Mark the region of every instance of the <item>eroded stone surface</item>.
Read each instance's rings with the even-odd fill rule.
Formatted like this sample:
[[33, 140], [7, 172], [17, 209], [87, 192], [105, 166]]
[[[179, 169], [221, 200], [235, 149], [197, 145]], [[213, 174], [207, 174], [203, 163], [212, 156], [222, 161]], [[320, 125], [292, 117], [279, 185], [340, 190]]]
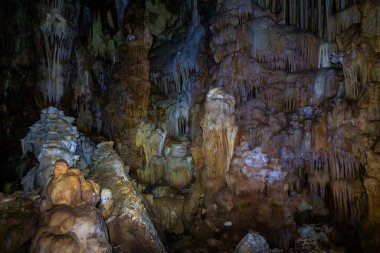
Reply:
[[95, 207], [88, 205], [78, 205], [74, 206], [64, 205], [60, 205], [52, 208], [43, 214], [40, 224], [31, 246], [31, 252], [75, 252], [79, 253], [84, 252], [96, 252], [109, 253], [113, 251], [109, 242], [107, 227], [101, 214]]
[[94, 165], [91, 170], [90, 174], [90, 178], [99, 183], [102, 188], [106, 188], [112, 190], [113, 199], [116, 204], [114, 210], [110, 216], [106, 221], [109, 231], [111, 243], [118, 245], [125, 251], [138, 252], [167, 252], [162, 244], [157, 232], [155, 226], [150, 217], [148, 210], [145, 205], [142, 196], [137, 192], [133, 183], [127, 175], [125, 171], [127, 170], [122, 160], [113, 149], [113, 142], [105, 142], [98, 145], [94, 155]]

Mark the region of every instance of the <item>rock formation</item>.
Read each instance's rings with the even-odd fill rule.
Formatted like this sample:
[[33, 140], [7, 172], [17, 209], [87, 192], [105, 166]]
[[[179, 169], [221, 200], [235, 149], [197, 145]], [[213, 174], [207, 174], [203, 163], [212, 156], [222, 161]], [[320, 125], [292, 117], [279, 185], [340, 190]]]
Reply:
[[53, 175], [46, 188], [45, 196], [40, 203], [40, 210], [42, 214], [42, 218], [39, 224], [37, 232], [33, 239], [30, 252], [86, 252], [90, 251], [107, 253], [113, 251], [109, 242], [107, 227], [100, 211], [94, 207], [99, 201], [99, 186], [90, 180], [85, 180], [83, 175], [78, 168], [70, 168], [65, 160], [56, 160]]
[[8, 253], [21, 251], [28, 251], [30, 246], [30, 242], [34, 236], [37, 230], [37, 226], [39, 218], [39, 214], [37, 206], [34, 200], [34, 196], [23, 196], [19, 193], [11, 196], [5, 196], [0, 193], [0, 217], [1, 221], [0, 232], [0, 251]]
[[126, 172], [128, 172], [123, 162], [116, 152], [113, 148], [113, 142], [104, 142], [97, 145], [94, 155], [94, 165], [91, 170], [90, 176], [94, 181], [99, 183], [100, 187], [108, 189], [112, 192], [113, 200], [116, 204], [114, 209], [106, 221], [109, 231], [111, 243], [119, 245], [123, 251], [138, 252], [167, 252], [161, 242], [155, 227], [149, 216], [148, 211], [144, 205], [144, 201], [136, 189]]
[[[12, 210], [0, 209], [4, 222], [0, 235], [12, 243], [0, 245], [5, 251], [29, 248], [31, 233], [14, 237], [24, 223], [32, 231], [43, 230], [33, 242], [33, 249], [48, 245], [47, 251], [73, 241], [71, 250], [84, 248], [84, 241], [92, 241], [91, 235], [84, 235], [83, 242], [72, 236], [80, 209], [95, 215], [87, 223], [102, 227], [99, 235], [103, 241], [107, 226], [114, 251], [139, 252], [226, 252], [252, 250], [251, 240], [263, 242], [251, 229], [261, 234], [273, 252], [376, 252], [380, 246], [380, 198], [378, 192], [380, 188], [380, 2], [375, 0], [186, 0], [46, 1], [3, 0], [0, 9], [0, 62], [0, 184], [4, 192], [4, 205]], [[13, 212], [34, 214], [38, 209], [44, 212], [40, 225], [30, 222]], [[56, 214], [68, 215], [67, 228], [49, 227]], [[69, 166], [58, 166], [53, 173], [54, 164], [62, 158]], [[22, 137], [23, 158], [19, 159], [19, 141]], [[18, 192], [21, 177], [25, 193]], [[71, 236], [55, 237], [57, 233], [69, 233]], [[46, 107], [35, 125], [40, 110]], [[99, 221], [102, 214], [106, 222]]]
[[270, 252], [269, 247], [264, 238], [258, 234], [253, 232], [249, 232], [239, 243], [234, 251], [234, 253], [266, 253]]
[[53, 173], [54, 165], [57, 159], [61, 159], [65, 160], [69, 166], [73, 166], [80, 160], [84, 168], [91, 164], [92, 146], [84, 137], [80, 137], [80, 134], [77, 129], [73, 124], [75, 119], [74, 118], [65, 116], [63, 112], [53, 107], [49, 107], [41, 111], [41, 119], [33, 125], [28, 133], [22, 141], [22, 148], [24, 155], [28, 152], [33, 152], [39, 163], [38, 167], [34, 168], [28, 174], [25, 178], [23, 183], [26, 190], [32, 190], [34, 187], [34, 182], [36, 179], [38, 186], [43, 186], [47, 183], [48, 179]]
[[206, 183], [206, 196], [208, 199], [212, 199], [214, 194], [226, 183], [224, 177], [228, 171], [229, 171], [235, 145], [235, 140], [238, 128], [235, 124], [235, 117], [234, 113], [235, 101], [233, 97], [227, 94], [220, 89], [213, 89], [208, 93], [205, 108], [205, 116], [202, 123], [201, 122], [203, 133], [203, 150], [205, 158], [206, 172], [206, 177], [204, 180]]

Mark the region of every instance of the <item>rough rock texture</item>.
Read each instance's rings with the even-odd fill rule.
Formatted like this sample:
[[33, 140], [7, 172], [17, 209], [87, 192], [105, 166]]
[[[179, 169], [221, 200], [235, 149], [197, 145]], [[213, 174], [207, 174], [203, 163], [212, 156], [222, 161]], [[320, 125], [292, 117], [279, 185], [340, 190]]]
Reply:
[[330, 247], [333, 248], [337, 238], [339, 238], [336, 230], [332, 227], [328, 225], [324, 224], [304, 224], [297, 229], [298, 236], [301, 238], [308, 238], [317, 242], [321, 245], [322, 248]]
[[[38, 159], [39, 165], [35, 172], [29, 172], [32, 173], [36, 173], [37, 181], [40, 186], [44, 186], [47, 182], [48, 178], [53, 174], [54, 165], [56, 160], [60, 159], [64, 159], [70, 166], [74, 166], [75, 162], [79, 160], [79, 157], [75, 155], [76, 149], [78, 144], [76, 139], [80, 136], [77, 127], [73, 126], [74, 118], [65, 116], [63, 112], [53, 107], [50, 107], [41, 111], [41, 119], [31, 127], [29, 132], [22, 141], [22, 145], [23, 153], [29, 152], [33, 152]], [[34, 179], [33, 177], [27, 179], [26, 185], [29, 185], [33, 186]]]
[[163, 150], [166, 137], [166, 133], [160, 129], [156, 129], [154, 123], [146, 123], [142, 122], [139, 127], [137, 131], [136, 140], [136, 146], [142, 149], [145, 156], [145, 163], [147, 167], [150, 162], [153, 156], [161, 156]]
[[115, 204], [115, 208], [111, 215], [106, 221], [109, 231], [111, 243], [120, 246], [122, 250], [129, 252], [166, 252], [166, 251], [160, 240], [158, 234], [145, 206], [142, 198], [136, 190], [134, 185], [126, 173], [126, 168], [122, 160], [113, 149], [113, 142], [105, 142], [98, 144], [94, 154], [94, 165], [91, 170], [90, 174], [90, 178], [99, 183], [100, 187], [111, 190]]
[[29, 132], [21, 142], [24, 155], [28, 152], [32, 152], [36, 156], [39, 163], [38, 167], [32, 169], [23, 180], [23, 186], [25, 190], [30, 191], [34, 190], [35, 181], [40, 186], [46, 185], [49, 177], [53, 174], [54, 165], [56, 160], [62, 159], [66, 161], [70, 167], [78, 163], [84, 171], [92, 162], [91, 158], [93, 151], [93, 143], [79, 133], [77, 129], [73, 124], [75, 119], [72, 117], [65, 116], [63, 112], [53, 107], [49, 107], [42, 110], [40, 120], [31, 126]]
[[235, 123], [235, 117], [234, 113], [235, 101], [233, 97], [227, 94], [220, 89], [211, 89], [207, 95], [207, 98], [205, 106], [205, 115], [201, 124], [203, 131], [203, 150], [205, 158], [206, 170], [206, 178], [204, 179], [206, 183], [206, 199], [212, 199], [214, 194], [225, 184], [224, 177], [229, 170], [232, 157], [235, 145], [235, 140], [238, 129]]
[[78, 168], [69, 168], [68, 164], [63, 160], [58, 160], [55, 164], [54, 171], [53, 175], [46, 187], [46, 198], [44, 198], [40, 204], [40, 209], [42, 213], [49, 209], [53, 206], [60, 205], [74, 205], [85, 204], [95, 206], [99, 202], [100, 198], [100, 186], [91, 180], [86, 180], [81, 172]]
[[181, 189], [189, 185], [193, 178], [194, 171], [193, 168], [193, 162], [192, 157], [189, 153], [188, 146], [188, 142], [181, 142], [177, 143], [173, 142], [175, 143], [168, 144], [165, 149], [165, 155], [166, 161], [164, 178], [168, 185], [176, 188]]
[[166, 196], [164, 197], [154, 198], [153, 202], [155, 214], [157, 215], [157, 220], [159, 223], [159, 227], [165, 231], [174, 233], [178, 234], [182, 234], [184, 231], [183, 217], [184, 199], [182, 196]]
[[80, 170], [76, 168], [70, 168], [65, 160], [58, 160], [55, 162], [53, 174], [45, 189], [45, 196], [40, 203], [40, 211], [42, 215], [36, 234], [33, 239], [30, 251], [35, 252], [101, 252], [108, 253], [113, 251], [109, 242], [108, 231], [107, 227], [100, 211], [94, 207], [99, 201], [99, 186], [90, 180], [86, 180]]
[[0, 229], [0, 251], [5, 253], [18, 252], [27, 252], [30, 246], [30, 242], [38, 229], [36, 229], [39, 217], [38, 209], [33, 196], [22, 196], [24, 194], [16, 193], [11, 196], [5, 196], [0, 192], [0, 220], [1, 224]]
[[[380, 2], [375, 0], [199, 0], [35, 1], [25, 6], [26, 0], [5, 0], [0, 7], [0, 15], [4, 21], [0, 25], [0, 105], [1, 131], [4, 136], [0, 141], [2, 149], [17, 150], [6, 142], [25, 135], [24, 125], [39, 109], [54, 101], [59, 107], [76, 115], [79, 129], [84, 129], [96, 141], [110, 139], [115, 142], [115, 149], [125, 164], [122, 175], [130, 174], [157, 217], [157, 223], [167, 235], [169, 250], [180, 252], [190, 251], [231, 251], [250, 228], [265, 236], [269, 245], [286, 251], [337, 250], [329, 243], [321, 243], [309, 238], [300, 238], [296, 231], [306, 224], [325, 223], [339, 230], [339, 245], [352, 252], [376, 252], [379, 247], [379, 218], [380, 89]], [[121, 203], [127, 205], [119, 189], [111, 189], [115, 206], [106, 199], [101, 208], [109, 223]], [[0, 166], [13, 174], [23, 175], [22, 169], [8, 163]], [[8, 152], [1, 152], [3, 160], [16, 162], [19, 158], [7, 157]], [[30, 175], [27, 188], [33, 189], [33, 171]], [[108, 173], [102, 171], [96, 174], [99, 179]], [[88, 157], [79, 147], [78, 154]]]
[[75, 206], [63, 205], [52, 207], [50, 210], [43, 214], [38, 230], [32, 242], [31, 248], [31, 252], [75, 252], [79, 253], [84, 252], [98, 252], [109, 253], [113, 251], [109, 242], [107, 227], [101, 214], [95, 207], [88, 205], [79, 205]]
[[249, 232], [239, 243], [234, 251], [234, 253], [268, 253], [270, 252], [269, 247], [267, 243], [263, 237], [258, 234], [253, 232]]
[[147, 116], [148, 102], [151, 89], [151, 83], [149, 79], [150, 67], [148, 56], [153, 40], [146, 18], [145, 1], [132, 1], [127, 3], [129, 8], [126, 8], [123, 25], [122, 42], [118, 50], [118, 54], [117, 79], [110, 88], [111, 98], [106, 110], [106, 122], [115, 142], [115, 148], [121, 155], [122, 159], [130, 165], [133, 170], [141, 167], [142, 161], [141, 157], [139, 153], [140, 148], [136, 147], [136, 138], [137, 130], [140, 124]]

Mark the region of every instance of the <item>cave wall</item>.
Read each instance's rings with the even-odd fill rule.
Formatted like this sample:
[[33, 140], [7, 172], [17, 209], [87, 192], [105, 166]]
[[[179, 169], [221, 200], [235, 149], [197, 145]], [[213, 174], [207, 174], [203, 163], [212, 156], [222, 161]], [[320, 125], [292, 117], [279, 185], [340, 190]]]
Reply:
[[[20, 1], [6, 1], [0, 8], [4, 23], [0, 25], [1, 53], [1, 129], [6, 165], [2, 170], [12, 178], [21, 178], [26, 170], [14, 171], [6, 168], [17, 164], [7, 158], [17, 156], [17, 141], [25, 135], [27, 127], [36, 120], [40, 109], [49, 105], [54, 105], [75, 116], [78, 128], [95, 139], [112, 139], [121, 158], [130, 168], [130, 173], [155, 212], [162, 231], [179, 236], [186, 231], [205, 242], [226, 230], [225, 221], [233, 222], [231, 242], [237, 242], [251, 227], [263, 234], [271, 246], [286, 249], [293, 248], [297, 226], [320, 221], [334, 224], [341, 233], [344, 243], [339, 243], [357, 252], [369, 252], [379, 247], [379, 215], [380, 201], [377, 192], [380, 187], [379, 165], [380, 107], [380, 4], [373, 0], [285, 0], [281, 1], [251, 0], [187, 0], [180, 3], [171, 0], [123, 1], [46, 1], [27, 3]], [[172, 216], [167, 210], [175, 210]]]

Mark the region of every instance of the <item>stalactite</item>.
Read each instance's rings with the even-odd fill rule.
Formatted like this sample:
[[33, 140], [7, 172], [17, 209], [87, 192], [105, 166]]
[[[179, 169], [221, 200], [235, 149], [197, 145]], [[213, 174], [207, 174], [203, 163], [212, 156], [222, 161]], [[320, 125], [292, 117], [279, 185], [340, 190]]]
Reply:
[[322, 151], [318, 152], [313, 152], [312, 155], [310, 169], [311, 167], [311, 171], [322, 171], [327, 172], [331, 180], [347, 179], [351, 178], [352, 179], [356, 178], [358, 175], [357, 169], [358, 165], [355, 158], [353, 154], [346, 152], [337, 150], [333, 152], [326, 152]]
[[53, 102], [59, 102], [63, 95], [67, 78], [71, 69], [66, 65], [72, 56], [75, 37], [77, 36], [76, 26], [78, 19], [79, 11], [78, 2], [73, 1], [72, 5], [60, 0], [54, 1], [45, 1], [46, 7], [49, 7], [53, 11], [44, 14], [44, 8], [40, 14], [39, 25], [37, 35], [42, 51], [40, 54], [43, 58], [43, 62], [46, 62], [46, 69], [42, 66], [42, 71], [44, 79], [39, 82], [39, 86], [41, 91], [44, 96], [46, 101]]
[[365, 195], [366, 196], [364, 188], [360, 182], [356, 181], [339, 180], [331, 183], [333, 199], [334, 212], [339, 220], [344, 220], [348, 219], [349, 221], [358, 222], [364, 216], [367, 203]]
[[[165, 59], [152, 57], [152, 70], [150, 74], [150, 78], [157, 87], [166, 94], [174, 93], [175, 94], [181, 94], [187, 91], [191, 90], [193, 78], [200, 70], [199, 67], [198, 58], [201, 42], [205, 33], [205, 29], [200, 23], [200, 19], [198, 9], [198, 0], [189, 0], [184, 2], [184, 4], [181, 8], [179, 26], [186, 21], [189, 27], [186, 35], [181, 43], [177, 47], [174, 53]], [[190, 12], [190, 20], [187, 19]]]
[[330, 50], [329, 43], [321, 43], [319, 49], [318, 67], [319, 68], [325, 68], [330, 67], [330, 52], [331, 54]]
[[380, 84], [378, 83], [371, 83], [368, 88], [369, 105], [368, 112], [368, 119], [372, 121], [380, 120]]
[[355, 24], [360, 23], [361, 19], [361, 14], [357, 5], [355, 5], [351, 7], [343, 10], [339, 12], [335, 15], [329, 15], [328, 17], [327, 24], [327, 37], [329, 41], [334, 41], [337, 35], [339, 34], [350, 27], [351, 25]]
[[370, 80], [371, 72], [371, 68], [374, 55], [373, 48], [372, 50], [371, 46], [365, 43], [358, 45], [352, 44], [347, 54], [345, 55], [343, 63], [343, 69], [345, 80], [345, 94], [347, 98], [356, 99], [363, 94], [363, 88], [367, 86], [367, 81]]
[[309, 172], [308, 179], [309, 186], [312, 193], [317, 195], [318, 196], [323, 200], [325, 199], [326, 191], [326, 187], [330, 180], [328, 173], [322, 170], [315, 170], [317, 171], [313, 171]]
[[89, 108], [84, 108], [84, 106], [81, 106], [79, 109], [77, 119], [77, 128], [84, 132], [90, 133], [92, 129], [92, 127], [94, 120], [93, 115]]
[[274, 13], [278, 12], [281, 8], [282, 4], [283, 1], [279, 0], [255, 0], [256, 3], [262, 7], [268, 9], [273, 13]]
[[329, 43], [335, 40], [335, 36], [352, 24], [360, 22], [360, 14], [356, 3], [360, 3], [362, 1], [348, 1], [342, 0], [340, 1], [324, 0], [313, 1], [309, 0], [306, 1], [302, 0], [285, 0], [283, 10], [285, 13], [285, 21], [287, 24], [294, 25], [298, 28], [303, 30], [307, 30], [315, 34], [320, 38], [328, 39]]

